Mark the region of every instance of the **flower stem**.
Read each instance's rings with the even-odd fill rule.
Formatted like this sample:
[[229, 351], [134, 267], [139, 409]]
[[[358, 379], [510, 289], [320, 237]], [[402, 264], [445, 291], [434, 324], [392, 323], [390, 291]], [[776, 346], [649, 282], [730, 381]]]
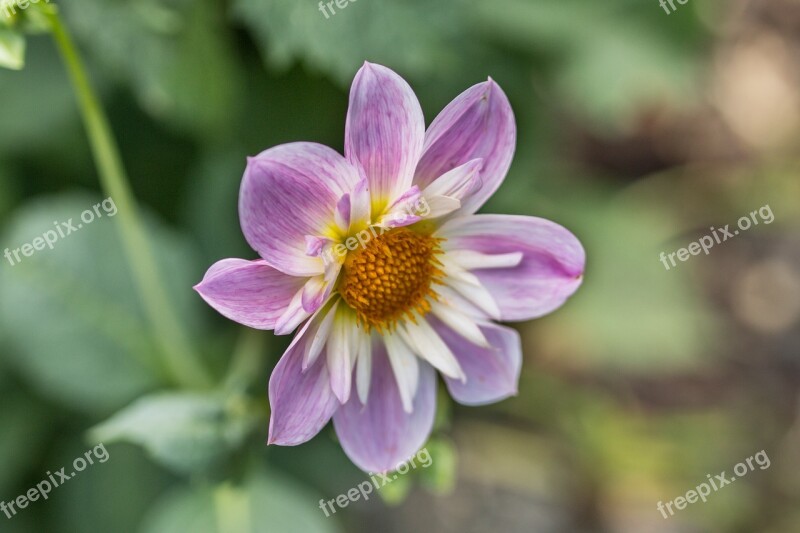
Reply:
[[253, 531], [250, 518], [252, 501], [248, 493], [244, 490], [235, 488], [232, 484], [227, 483], [217, 487], [213, 493], [214, 507], [216, 522], [219, 531], [225, 531], [231, 533], [245, 533]]
[[211, 385], [211, 379], [197, 359], [163, 288], [154, 256], [150, 247], [121, 159], [117, 145], [105, 114], [93, 90], [83, 63], [70, 35], [56, 12], [50, 15], [52, 34], [66, 67], [76, 95], [103, 190], [113, 199], [118, 208], [117, 222], [122, 245], [137, 285], [144, 308], [163, 353], [170, 377], [178, 385], [190, 388], [199, 388]]

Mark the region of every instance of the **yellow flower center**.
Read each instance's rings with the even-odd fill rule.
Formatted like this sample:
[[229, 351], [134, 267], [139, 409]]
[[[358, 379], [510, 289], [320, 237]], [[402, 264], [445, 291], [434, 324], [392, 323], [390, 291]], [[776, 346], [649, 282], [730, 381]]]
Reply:
[[358, 249], [349, 253], [345, 261], [339, 291], [345, 302], [356, 312], [359, 322], [368, 328], [375, 327], [378, 331], [391, 330], [399, 319], [405, 316], [413, 320], [413, 310], [423, 315], [430, 311], [428, 297], [437, 299], [431, 287], [432, 283], [442, 283], [439, 279], [444, 273], [437, 267], [441, 265], [434, 255], [441, 253], [440, 239], [405, 228], [397, 228], [375, 236]]

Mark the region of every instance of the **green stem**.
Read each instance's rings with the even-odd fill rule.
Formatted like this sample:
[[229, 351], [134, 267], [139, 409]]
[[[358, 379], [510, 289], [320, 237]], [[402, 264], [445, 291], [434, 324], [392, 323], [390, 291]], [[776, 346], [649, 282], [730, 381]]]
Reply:
[[68, 31], [56, 13], [50, 16], [52, 33], [68, 72], [76, 95], [103, 189], [114, 201], [118, 208], [117, 220], [122, 244], [140, 294], [146, 313], [163, 352], [170, 376], [179, 385], [191, 388], [205, 387], [211, 384], [211, 379], [196, 358], [165, 293], [159, 275], [156, 263], [147, 239], [134, 197], [122, 164], [118, 148], [106, 116], [93, 90], [83, 63]]
[[251, 512], [251, 501], [248, 494], [245, 490], [236, 488], [232, 485], [227, 483], [215, 488], [213, 496], [217, 530], [229, 533], [246, 533], [254, 530], [250, 520]]

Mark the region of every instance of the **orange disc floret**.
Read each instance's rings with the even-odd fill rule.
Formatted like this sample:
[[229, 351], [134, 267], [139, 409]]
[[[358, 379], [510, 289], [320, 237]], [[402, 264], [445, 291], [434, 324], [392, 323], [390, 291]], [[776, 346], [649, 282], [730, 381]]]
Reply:
[[379, 235], [365, 243], [363, 247], [349, 253], [344, 265], [339, 291], [346, 303], [355, 310], [359, 322], [368, 328], [375, 327], [378, 331], [391, 330], [397, 321], [404, 316], [414, 321], [414, 311], [424, 316], [430, 309], [429, 298], [437, 299], [431, 287], [433, 283], [441, 283], [442, 272], [439, 268], [442, 264], [434, 257], [441, 252], [440, 239], [405, 228], [396, 228]]

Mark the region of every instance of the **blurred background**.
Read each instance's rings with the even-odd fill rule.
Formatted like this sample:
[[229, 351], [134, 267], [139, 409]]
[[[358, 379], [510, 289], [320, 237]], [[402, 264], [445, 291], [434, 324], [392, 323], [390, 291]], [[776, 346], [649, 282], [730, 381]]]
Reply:
[[[197, 357], [224, 386], [210, 392], [186, 392], [169, 378], [142, 309], [115, 227], [119, 219], [101, 219], [16, 266], [0, 260], [0, 500], [10, 501], [101, 441], [111, 455], [11, 518], [0, 515], [0, 531], [19, 532], [217, 532], [320, 533], [347, 532], [800, 532], [800, 424], [797, 419], [800, 364], [800, 4], [792, 0], [691, 0], [668, 15], [656, 0], [357, 0], [326, 19], [314, 0], [72, 0], [59, 4], [109, 113], [136, 196], [147, 213], [148, 236]], [[289, 339], [247, 330], [217, 315], [190, 289], [214, 261], [228, 257], [255, 258], [238, 229], [237, 196], [246, 157], [276, 144], [300, 140], [321, 142], [342, 151], [349, 84], [364, 60], [385, 64], [410, 81], [429, 121], [457, 94], [491, 75], [510, 97], [519, 128], [517, 154], [505, 184], [482, 211], [536, 215], [557, 221], [579, 236], [589, 256], [584, 285], [560, 311], [537, 321], [520, 325], [526, 358], [518, 396], [493, 406], [464, 409], [441, 392], [436, 427], [427, 447], [433, 460], [327, 519], [318, 506], [368, 479], [342, 453], [330, 426], [308, 444], [293, 448], [267, 447], [267, 379]], [[50, 36], [29, 37], [24, 71], [0, 71], [0, 249], [17, 247], [108, 197], [102, 191], [70, 85]], [[776, 217], [667, 271], [658, 258], [767, 204]], [[772, 462], [665, 520], [656, 507], [763, 450]]]

